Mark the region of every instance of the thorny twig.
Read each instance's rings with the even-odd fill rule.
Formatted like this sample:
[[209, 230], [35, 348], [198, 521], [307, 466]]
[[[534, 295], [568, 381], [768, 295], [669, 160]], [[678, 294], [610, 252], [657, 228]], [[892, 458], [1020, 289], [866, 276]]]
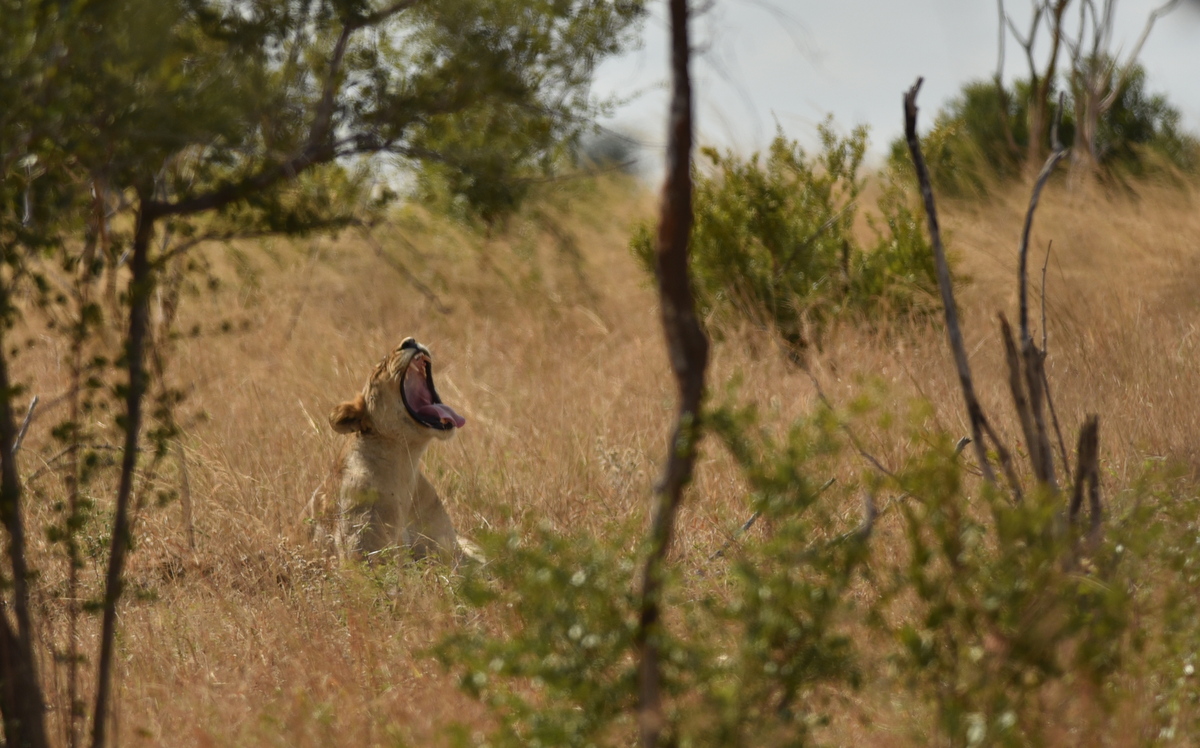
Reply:
[[38, 404], [40, 396], [34, 395], [31, 400], [21, 426], [12, 446], [12, 453], [15, 455], [19, 450], [30, 425], [35, 408]]
[[[738, 540], [747, 533], [761, 515], [762, 510], [756, 510], [724, 544], [707, 559], [711, 562], [724, 556], [726, 551]], [[831, 477], [815, 491], [813, 499], [817, 498], [834, 483], [837, 478]]]

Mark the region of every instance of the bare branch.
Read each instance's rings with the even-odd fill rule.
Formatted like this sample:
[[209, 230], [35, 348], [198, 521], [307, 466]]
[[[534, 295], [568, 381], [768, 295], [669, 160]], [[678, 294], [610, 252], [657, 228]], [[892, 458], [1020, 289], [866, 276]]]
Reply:
[[995, 477], [987, 457], [986, 447], [983, 441], [983, 427], [986, 421], [973, 387], [968, 359], [959, 324], [950, 271], [939, 229], [936, 209], [928, 170], [921, 151], [920, 141], [916, 131], [917, 106], [915, 101], [924, 78], [919, 78], [904, 98], [906, 139], [914, 164], [923, 198], [943, 304], [948, 337], [955, 361], [972, 431], [971, 435], [980, 469], [987, 483], [995, 484]]
[[1068, 154], [1058, 139], [1058, 129], [1061, 121], [1063, 96], [1061, 93], [1051, 136], [1053, 151], [1045, 163], [1035, 182], [1026, 215], [1019, 247], [1018, 267], [1019, 319], [1021, 341], [1022, 347], [1031, 340], [1028, 323], [1027, 279], [1027, 260], [1028, 246], [1034, 214], [1038, 205], [1041, 193], [1055, 166]]
[[1035, 440], [1029, 444], [1032, 461], [1035, 449], [1038, 455], [1034, 463], [1041, 468], [1037, 478], [1057, 493], [1058, 489], [1052, 449], [1046, 427], [1043, 407], [1048, 393], [1044, 385], [1047, 380], [1044, 373], [1044, 355], [1031, 341], [1022, 349], [1025, 379], [1029, 395], [1029, 405], [1033, 423]]
[[1046, 284], [1048, 264], [1052, 247], [1052, 239], [1048, 244], [1047, 251], [1044, 260], [1041, 277], [1041, 285], [1040, 298], [1041, 314], [1042, 344], [1041, 348], [1044, 353], [1048, 351], [1048, 335], [1046, 305]]
[[1140, 54], [1142, 49], [1159, 17], [1168, 14], [1179, 4], [1180, 0], [1169, 0], [1150, 12], [1145, 26], [1129, 55], [1126, 63], [1121, 69], [1108, 94], [1100, 103], [1099, 112], [1106, 112], [1113, 106], [1122, 89], [1126, 84]]
[[1041, 462], [1042, 451], [1036, 448], [1036, 437], [1033, 417], [1029, 399], [1021, 373], [1021, 362], [1009, 323], [1002, 312], [998, 315], [1009, 375], [1010, 390], [1035, 475], [1041, 482], [1045, 469]]
[[[1042, 383], [1056, 436], [1060, 450], [1060, 456], [1064, 470], [1069, 471], [1069, 463], [1062, 431], [1053, 401], [1044, 365], [1041, 369]], [[1041, 308], [1042, 343], [1041, 352], [1044, 358], [1048, 352], [1048, 330], [1046, 308], [1046, 284], [1048, 264], [1052, 247], [1052, 240], [1048, 246], [1042, 270], [1040, 302]]]
[[1015, 156], [1019, 154], [1019, 147], [1013, 134], [1009, 114], [1010, 97], [1003, 81], [1003, 73], [1005, 58], [1005, 48], [1006, 32], [1005, 21], [1007, 17], [1003, 0], [997, 0], [999, 18], [998, 27], [998, 51], [996, 71], [994, 77], [994, 83], [999, 99], [1001, 124], [1006, 144], [1010, 152]]

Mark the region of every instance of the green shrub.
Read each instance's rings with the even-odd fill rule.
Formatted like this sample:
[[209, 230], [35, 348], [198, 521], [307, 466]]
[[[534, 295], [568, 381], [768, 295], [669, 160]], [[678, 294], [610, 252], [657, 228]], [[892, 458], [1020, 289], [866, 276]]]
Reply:
[[[786, 342], [799, 349], [815, 341], [831, 319], [848, 314], [869, 322], [890, 315], [929, 311], [936, 286], [931, 252], [916, 220], [920, 212], [896, 183], [889, 183], [878, 206], [883, 218], [875, 247], [861, 248], [852, 231], [863, 183], [859, 173], [867, 143], [867, 132], [863, 126], [841, 139], [828, 123], [820, 127], [822, 151], [811, 159], [799, 145], [778, 134], [764, 160], [757, 154], [748, 159], [706, 148], [703, 153], [713, 167], [711, 175], [696, 169], [691, 247], [693, 287], [701, 313], [709, 320], [744, 319], [758, 326], [776, 330]], [[653, 273], [655, 240], [649, 223], [637, 227], [630, 246], [646, 268]]]
[[1117, 176], [1145, 177], [1171, 171], [1194, 174], [1200, 171], [1200, 139], [1181, 128], [1181, 113], [1161, 94], [1151, 94], [1147, 91], [1145, 70], [1138, 65], [1131, 73], [1112, 108], [1098, 123], [1096, 150], [1100, 163]]
[[1112, 693], [1108, 680], [1121, 665], [1130, 621], [1130, 583], [1115, 563], [1117, 542], [1108, 541], [1078, 563], [1073, 562], [1079, 540], [1064, 527], [1062, 497], [1037, 491], [1014, 505], [1007, 495], [986, 488], [970, 502], [962, 490], [961, 469], [952, 458], [952, 442], [939, 438], [934, 449], [919, 458], [899, 481], [911, 488], [900, 506], [907, 544], [906, 566], [894, 570], [894, 599], [903, 600], [905, 612], [890, 629], [899, 645], [895, 658], [911, 689], [936, 709], [939, 729], [957, 745], [1044, 745], [1048, 725], [1044, 699], [1055, 687], [1071, 694], [1071, 703], [1097, 702], [1087, 715], [1102, 714]]
[[[1200, 729], [1200, 597], [1200, 501], [1191, 482], [1154, 470], [1107, 502], [1103, 537], [1093, 542], [1066, 525], [1064, 495], [1032, 490], [1017, 504], [1001, 492], [966, 479], [968, 461], [949, 435], [876, 412], [884, 391], [856, 400], [847, 414], [821, 408], [782, 431], [762, 424], [754, 408], [725, 403], [706, 412], [705, 425], [737, 463], [764, 532], [728, 547], [721, 558], [688, 552], [667, 581], [659, 636], [669, 744], [683, 746], [816, 745], [835, 705], [874, 675], [873, 697], [897, 703], [919, 738], [967, 746], [1053, 745], [1069, 734], [1077, 745], [1097, 744], [1112, 726], [1136, 712], [1140, 731], [1154, 744], [1175, 745]], [[459, 731], [457, 744], [503, 746], [622, 746], [636, 742], [638, 566], [633, 522], [605, 531], [606, 540], [540, 528], [489, 540], [490, 566], [467, 574], [460, 590], [473, 622], [444, 640], [436, 652], [469, 694], [486, 706], [496, 726], [486, 737]], [[879, 436], [921, 445], [893, 475], [874, 471], [826, 487], [846, 457], [847, 432], [870, 424]], [[892, 688], [892, 681], [931, 711], [925, 724]], [[876, 496], [877, 517], [860, 525], [857, 506], [862, 496]], [[932, 409], [918, 404], [908, 422], [930, 423]]]
[[[1020, 176], [1030, 137], [1028, 125], [1030, 88], [1027, 80], [1018, 80], [1010, 86], [1008, 96], [1003, 98], [992, 80], [969, 81], [937, 114], [932, 129], [922, 139], [922, 147], [935, 191], [944, 196], [982, 198], [996, 185]], [[1144, 68], [1135, 65], [1112, 108], [1102, 115], [1097, 124], [1095, 150], [1102, 177], [1143, 177], [1166, 174], [1194, 174], [1200, 171], [1200, 140], [1181, 129], [1181, 113], [1162, 94], [1149, 94]], [[1075, 144], [1075, 100], [1082, 92], [1066, 89], [1059, 135], [1060, 143], [1069, 148]], [[888, 167], [914, 181], [908, 147], [901, 136], [891, 144]], [[1047, 123], [1038, 137], [1049, 145], [1051, 122], [1058, 100], [1058, 92], [1052, 90], [1046, 103]], [[1011, 129], [1012, 142], [1005, 135], [1005, 117]]]
[[[486, 629], [466, 627], [442, 640], [435, 652], [441, 661], [459, 672], [461, 689], [487, 706], [498, 724], [488, 740], [496, 748], [560, 747], [614, 744], [614, 736], [627, 734], [633, 729], [637, 689], [637, 665], [634, 649], [638, 604], [633, 581], [634, 561], [615, 544], [603, 544], [588, 536], [567, 537], [541, 527], [525, 535], [491, 536], [481, 542], [491, 562], [486, 570], [474, 569], [464, 578], [460, 593], [467, 604], [488, 614], [493, 625]], [[679, 644], [663, 646], [667, 664], [688, 658]], [[628, 528], [616, 528], [610, 537], [628, 537]], [[472, 745], [467, 734], [459, 734], [459, 745]]]
[[[677, 571], [666, 586], [666, 623], [657, 633], [664, 668], [663, 687], [673, 742], [683, 746], [808, 745], [814, 728], [827, 722], [817, 690], [823, 685], [857, 685], [860, 679], [848, 626], [848, 589], [866, 556], [866, 534], [836, 535], [835, 500], [822, 501], [821, 482], [840, 447], [835, 423], [824, 413], [794, 424], [782, 439], [759, 427], [754, 409], [725, 406], [708, 414], [710, 427], [728, 446], [751, 487], [751, 506], [773, 530], [767, 542], [744, 544], [704, 568]], [[498, 726], [485, 740], [490, 746], [620, 746], [634, 743], [638, 689], [635, 635], [638, 606], [635, 554], [629, 549], [630, 526], [613, 528], [608, 545], [582, 535], [565, 536], [542, 528], [483, 541], [492, 563], [466, 576], [461, 595], [489, 623], [451, 635], [436, 650], [443, 664], [459, 673], [463, 690], [487, 706]], [[459, 745], [474, 744], [460, 729]]]

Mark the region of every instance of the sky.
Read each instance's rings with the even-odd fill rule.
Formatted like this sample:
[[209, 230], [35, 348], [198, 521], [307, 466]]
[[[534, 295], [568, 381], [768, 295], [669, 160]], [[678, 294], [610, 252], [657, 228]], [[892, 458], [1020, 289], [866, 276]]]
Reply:
[[[872, 156], [879, 159], [902, 130], [902, 93], [920, 76], [926, 77], [919, 99], [921, 124], [928, 126], [937, 110], [969, 80], [992, 78], [998, 61], [998, 8], [996, 0], [693, 0], [693, 5], [709, 7], [692, 21], [693, 46], [699, 51], [692, 68], [698, 142], [746, 153], [765, 149], [780, 126], [786, 135], [810, 147], [816, 143], [816, 125], [831, 113], [840, 132], [864, 123], [870, 127]], [[598, 69], [593, 90], [601, 97], [616, 97], [624, 101], [604, 125], [633, 136], [644, 145], [650, 173], [663, 154], [668, 74], [667, 29], [664, 0], [656, 0], [644, 28], [641, 47], [606, 62]], [[1147, 71], [1150, 91], [1163, 93], [1181, 111], [1185, 128], [1200, 134], [1200, 0], [1183, 0], [1171, 14], [1159, 18], [1139, 58]], [[1152, 11], [1162, 0], [1120, 0], [1113, 47], [1129, 53]], [[1010, 34], [1006, 42], [1005, 80], [1029, 74], [1024, 52]], [[1031, 0], [1006, 0], [1005, 6], [1023, 34], [1028, 27]], [[1035, 49], [1036, 60], [1045, 60], [1045, 49]]]

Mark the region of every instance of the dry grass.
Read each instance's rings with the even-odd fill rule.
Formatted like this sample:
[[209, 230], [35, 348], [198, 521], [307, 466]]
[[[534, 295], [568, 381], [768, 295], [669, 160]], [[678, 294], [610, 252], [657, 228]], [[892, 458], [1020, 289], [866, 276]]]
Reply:
[[[172, 355], [171, 374], [187, 391], [184, 447], [196, 547], [190, 549], [180, 504], [141, 510], [130, 577], [137, 592], [122, 605], [117, 704], [120, 745], [431, 745], [451, 720], [483, 725], [484, 716], [424, 652], [441, 633], [467, 622], [440, 567], [376, 571], [333, 567], [307, 547], [302, 509], [327, 472], [341, 439], [326, 426], [325, 413], [359, 389], [373, 363], [407, 334], [432, 347], [440, 391], [469, 421], [454, 441], [432, 446], [425, 467], [462, 531], [514, 527], [533, 517], [562, 529], [602, 533], [613, 517], [645, 515], [674, 403], [652, 294], [626, 249], [629, 225], [652, 211], [653, 197], [612, 182], [571, 191], [545, 212], [554, 229], [524, 220], [490, 241], [409, 210], [379, 234], [384, 246], [436, 292], [449, 311], [443, 314], [356, 235], [242, 247], [238, 257], [212, 249], [224, 290], [187, 299], [181, 329], [233, 319], [237, 331], [180, 342]], [[1050, 190], [1036, 222], [1032, 263], [1039, 270], [1047, 242], [1054, 240], [1048, 275], [1049, 368], [1060, 416], [1071, 435], [1086, 412], [1100, 412], [1105, 489], [1110, 495], [1129, 481], [1146, 458], [1175, 458], [1200, 473], [1200, 296], [1200, 197], [1150, 189], [1135, 198]], [[1026, 193], [1018, 191], [979, 205], [945, 205], [948, 238], [971, 282], [960, 290], [967, 342], [984, 406], [1016, 444], [994, 314], [1001, 308], [1015, 315], [1015, 253]], [[955, 434], [968, 431], [943, 333], [935, 326], [899, 324], [887, 334], [840, 330], [812, 357], [813, 371], [832, 400], [843, 404], [874, 381], [901, 412], [913, 395], [929, 400], [937, 422]], [[746, 330], [717, 345], [711, 381], [719, 385], [738, 372], [745, 392], [781, 423], [812, 409], [815, 387], [760, 333]], [[740, 479], [717, 448], [708, 449], [680, 521], [678, 563], [701, 564], [747, 515]], [[852, 697], [829, 739], [835, 744], [916, 745], [928, 712], [894, 697], [880, 679]], [[65, 388], [61, 353], [47, 343], [18, 359], [19, 376], [44, 397]], [[39, 548], [47, 640], [63, 641], [55, 550]], [[859, 435], [881, 461], [898, 465], [913, 447], [865, 425]], [[26, 470], [55, 451], [46, 432], [52, 410], [36, 422], [24, 449]], [[33, 522], [45, 521], [58, 484], [47, 476]], [[65, 669], [47, 659], [42, 666], [61, 687]], [[839, 470], [851, 477], [864, 465], [849, 459]], [[100, 571], [90, 564], [84, 573], [93, 590]], [[163, 469], [176, 481], [179, 463], [172, 458]]]

